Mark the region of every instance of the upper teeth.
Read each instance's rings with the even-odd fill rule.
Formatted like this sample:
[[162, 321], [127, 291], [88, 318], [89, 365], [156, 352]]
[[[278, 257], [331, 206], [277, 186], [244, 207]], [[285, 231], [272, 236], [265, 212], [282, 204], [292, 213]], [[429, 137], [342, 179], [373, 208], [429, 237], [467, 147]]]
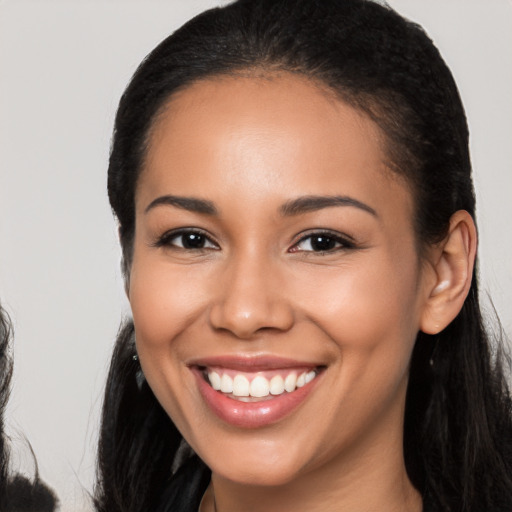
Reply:
[[286, 391], [291, 392], [301, 387], [310, 382], [316, 377], [317, 373], [315, 370], [302, 372], [298, 376], [296, 372], [291, 372], [285, 375], [274, 375], [270, 380], [261, 375], [256, 375], [251, 381], [245, 374], [236, 374], [233, 378], [228, 374], [221, 371], [208, 371], [208, 376], [211, 386], [216, 390], [239, 397], [249, 397], [261, 398], [269, 395], [280, 395]]

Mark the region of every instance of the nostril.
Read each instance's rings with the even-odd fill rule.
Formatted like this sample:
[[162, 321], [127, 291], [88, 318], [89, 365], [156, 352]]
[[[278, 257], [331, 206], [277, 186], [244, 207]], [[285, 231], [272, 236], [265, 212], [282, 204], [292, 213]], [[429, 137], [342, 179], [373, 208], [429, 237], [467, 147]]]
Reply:
[[261, 275], [261, 267], [259, 273], [253, 272], [248, 277], [247, 273], [236, 273], [231, 275], [232, 279], [226, 279], [224, 286], [218, 290], [218, 294], [212, 302], [209, 313], [211, 325], [214, 329], [228, 331], [242, 339], [249, 339], [257, 333], [274, 330], [289, 330], [293, 322], [294, 317], [288, 295], [280, 287], [271, 286]]

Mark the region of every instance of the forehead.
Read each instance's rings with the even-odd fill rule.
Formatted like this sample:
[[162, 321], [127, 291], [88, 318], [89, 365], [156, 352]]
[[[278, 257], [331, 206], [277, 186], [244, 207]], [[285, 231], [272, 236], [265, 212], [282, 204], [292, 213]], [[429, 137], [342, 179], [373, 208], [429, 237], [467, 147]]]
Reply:
[[302, 76], [285, 73], [279, 75], [260, 77], [243, 76], [214, 78], [197, 82], [173, 95], [154, 123], [150, 134], [146, 162], [138, 185], [147, 200], [166, 189], [166, 193], [200, 196], [215, 194], [227, 198], [242, 192], [241, 185], [251, 192], [251, 200], [267, 198], [270, 190], [286, 199], [291, 195], [362, 193], [367, 201], [380, 201], [384, 186], [393, 188], [393, 192], [403, 193], [404, 185], [385, 164], [385, 138], [379, 127], [363, 113], [346, 104], [330, 91]]

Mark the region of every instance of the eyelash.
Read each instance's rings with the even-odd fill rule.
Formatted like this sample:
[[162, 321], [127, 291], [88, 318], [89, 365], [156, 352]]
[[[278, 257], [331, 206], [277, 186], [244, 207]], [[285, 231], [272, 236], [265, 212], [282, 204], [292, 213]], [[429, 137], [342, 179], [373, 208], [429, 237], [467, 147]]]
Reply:
[[[344, 250], [354, 249], [356, 246], [354, 242], [350, 237], [341, 235], [339, 233], [326, 230], [321, 230], [317, 231], [312, 231], [300, 237], [288, 251], [294, 253], [296, 252], [313, 253], [320, 255], [330, 254], [336, 252]], [[323, 238], [338, 245], [331, 248], [316, 250], [304, 250], [296, 249], [300, 244], [309, 240], [310, 245], [313, 249], [312, 242], [314, 238], [318, 239]]]
[[[170, 247], [168, 248], [196, 251], [201, 251], [214, 249], [218, 249], [218, 245], [212, 241], [210, 236], [205, 232], [196, 228], [182, 228], [182, 229], [166, 232], [152, 245], [155, 247]], [[188, 248], [183, 246], [183, 238], [185, 235], [200, 237], [207, 243], [211, 244], [211, 247], [199, 247], [195, 248], [191, 247]], [[172, 241], [177, 239], [182, 236], [182, 245], [180, 246], [172, 243]]]
[[[326, 230], [320, 230], [318, 231], [312, 231], [304, 235], [296, 242], [291, 247], [288, 252], [295, 253], [299, 252], [323, 255], [345, 250], [355, 249], [356, 245], [352, 239], [347, 236], [343, 236], [338, 233]], [[167, 247], [175, 249], [199, 252], [199, 251], [218, 250], [219, 248], [218, 244], [212, 240], [210, 236], [205, 232], [196, 228], [183, 228], [178, 230], [166, 232], [152, 245], [155, 247]], [[183, 238], [185, 235], [199, 237], [196, 239], [210, 245], [204, 247], [186, 247]], [[335, 243], [334, 247], [329, 247], [325, 249], [314, 250], [312, 243], [313, 238], [324, 239], [324, 243], [330, 244]], [[298, 246], [309, 240], [311, 250], [298, 249]], [[181, 245], [177, 245], [172, 241], [179, 238], [181, 237]]]

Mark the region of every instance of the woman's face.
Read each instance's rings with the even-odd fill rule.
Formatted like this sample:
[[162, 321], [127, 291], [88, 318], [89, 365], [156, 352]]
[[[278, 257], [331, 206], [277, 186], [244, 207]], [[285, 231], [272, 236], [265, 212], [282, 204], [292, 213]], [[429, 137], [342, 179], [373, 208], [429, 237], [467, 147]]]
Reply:
[[217, 476], [241, 483], [280, 485], [313, 471], [349, 468], [365, 460], [372, 465], [381, 457], [401, 457], [402, 425], [408, 366], [426, 296], [412, 225], [413, 203], [407, 186], [386, 168], [382, 134], [371, 120], [302, 77], [283, 75], [266, 78], [219, 78], [199, 82], [174, 95], [152, 129], [146, 163], [136, 190], [136, 230], [129, 288], [140, 361], [149, 386], [188, 442]]

